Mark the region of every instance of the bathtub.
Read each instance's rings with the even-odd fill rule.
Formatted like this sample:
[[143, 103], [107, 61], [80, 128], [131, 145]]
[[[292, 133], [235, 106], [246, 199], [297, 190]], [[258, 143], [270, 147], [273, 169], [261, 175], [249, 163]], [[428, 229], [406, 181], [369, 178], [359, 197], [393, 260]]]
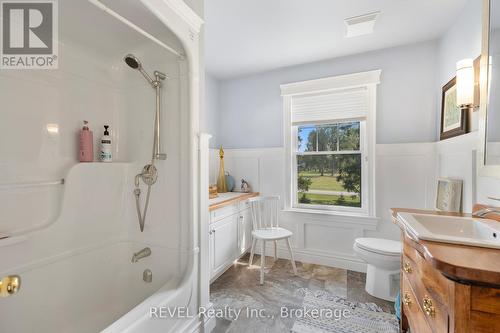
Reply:
[[[76, 165], [70, 170], [66, 179], [61, 211], [56, 221], [46, 227], [12, 233], [10, 238], [0, 239], [0, 277], [15, 275], [21, 276], [21, 287], [15, 295], [0, 299], [0, 333], [40, 333], [153, 332], [183, 332], [195, 331], [201, 322], [198, 318], [183, 318], [153, 319], [149, 317], [150, 307], [191, 308], [197, 304], [197, 279], [198, 247], [192, 248], [193, 241], [180, 241], [190, 230], [179, 228], [184, 223], [159, 218], [169, 210], [153, 201], [153, 208], [143, 233], [139, 232], [138, 223], [134, 214], [130, 180], [136, 165], [128, 163], [87, 163]], [[146, 247], [151, 248], [151, 255], [133, 263], [132, 255]], [[147, 269], [152, 270], [152, 282], [143, 281], [143, 272]], [[104, 197], [109, 200], [103, 205]]]
[[[197, 291], [194, 277], [195, 269], [185, 273], [184, 279], [170, 280], [158, 290], [101, 332], [106, 333], [113, 333], [117, 332], [130, 333], [141, 333], [192, 332], [199, 331], [200, 327], [207, 324], [202, 318], [199, 318], [196, 314], [197, 309], [193, 308], [194, 299], [193, 298]], [[160, 318], [151, 315], [152, 308], [168, 308], [174, 311], [177, 309], [189, 309], [191, 316], [176, 316]], [[192, 262], [189, 258], [196, 259], [198, 250], [190, 253], [185, 253], [185, 258], [188, 262]]]
[[[189, 278], [183, 278], [193, 253], [181, 252], [152, 244], [123, 241], [116, 242], [79, 249], [16, 268], [15, 273], [22, 277], [22, 286], [18, 294], [0, 301], [0, 332], [18, 333], [31, 332], [70, 332], [74, 333], [103, 332], [145, 332], [141, 328], [148, 325], [150, 306], [187, 307], [190, 300]], [[183, 322], [173, 318], [169, 320], [161, 320], [162, 332], [174, 332]], [[131, 262], [132, 254], [148, 245], [152, 251], [152, 255], [135, 263]], [[143, 272], [146, 268], [153, 272], [152, 283], [143, 282]], [[2, 272], [5, 276], [11, 272]]]

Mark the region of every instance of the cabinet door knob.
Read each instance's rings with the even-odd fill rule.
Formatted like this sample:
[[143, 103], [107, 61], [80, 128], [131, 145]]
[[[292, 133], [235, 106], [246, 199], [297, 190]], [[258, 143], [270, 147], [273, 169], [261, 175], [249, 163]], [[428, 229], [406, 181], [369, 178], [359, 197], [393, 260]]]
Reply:
[[435, 314], [435, 309], [433, 305], [432, 301], [428, 296], [424, 296], [423, 301], [423, 307], [426, 314], [427, 315], [433, 317]]
[[405, 273], [410, 274], [412, 272], [412, 268], [410, 263], [409, 262], [405, 262], [403, 265], [403, 269]]
[[409, 293], [405, 291], [403, 299], [403, 303], [408, 306], [410, 306], [412, 302], [411, 301], [411, 297]]

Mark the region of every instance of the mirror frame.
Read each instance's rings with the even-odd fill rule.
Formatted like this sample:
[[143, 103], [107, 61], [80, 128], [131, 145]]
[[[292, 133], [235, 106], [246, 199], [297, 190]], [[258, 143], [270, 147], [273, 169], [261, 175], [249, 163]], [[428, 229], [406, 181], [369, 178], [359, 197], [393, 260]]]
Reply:
[[487, 153], [486, 149], [487, 139], [487, 115], [489, 103], [488, 96], [488, 91], [489, 75], [488, 71], [489, 63], [489, 51], [490, 19], [490, 12], [491, 0], [483, 0], [482, 34], [482, 48], [480, 66], [480, 100], [478, 128], [478, 136], [477, 159], [478, 173], [480, 176], [500, 178], [500, 165], [487, 165], [486, 162]]

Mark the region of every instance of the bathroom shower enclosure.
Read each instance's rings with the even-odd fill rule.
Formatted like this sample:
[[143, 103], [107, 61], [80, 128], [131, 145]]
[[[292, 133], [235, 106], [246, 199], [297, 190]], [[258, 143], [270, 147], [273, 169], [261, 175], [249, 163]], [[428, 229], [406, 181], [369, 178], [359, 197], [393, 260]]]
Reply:
[[[0, 284], [2, 291], [13, 276], [21, 282], [18, 289], [0, 294], [0, 332], [167, 332], [194, 331], [205, 323], [199, 318], [173, 318], [152, 319], [148, 316], [152, 307], [184, 307], [195, 313], [201, 305], [199, 273], [199, 194], [198, 185], [199, 31], [203, 21], [180, 0], [58, 0], [58, 70], [0, 70]], [[77, 134], [83, 119], [88, 120], [94, 135], [94, 147], [102, 133], [104, 124], [110, 125], [113, 144], [113, 163], [78, 163]], [[147, 221], [142, 232], [138, 226], [135, 190], [147, 191], [149, 169], [140, 173], [146, 164], [158, 169], [155, 185], [150, 187]], [[155, 79], [161, 82], [161, 99], [124, 58], [130, 52], [145, 65], [158, 71]], [[144, 208], [146, 198], [140, 195], [138, 203]], [[138, 171], [141, 181], [136, 184]]]

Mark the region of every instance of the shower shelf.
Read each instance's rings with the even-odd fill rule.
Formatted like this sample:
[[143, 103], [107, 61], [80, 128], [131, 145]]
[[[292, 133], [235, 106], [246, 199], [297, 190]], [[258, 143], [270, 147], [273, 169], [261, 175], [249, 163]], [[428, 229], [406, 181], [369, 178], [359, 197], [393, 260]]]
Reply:
[[[28, 235], [26, 234], [19, 234], [21, 235], [10, 236], [0, 239], [0, 247], [9, 246], [17, 244], [24, 241], [28, 240]], [[4, 235], [6, 234], [1, 234]]]
[[5, 189], [25, 188], [34, 187], [39, 187], [52, 186], [63, 185], [65, 182], [65, 178], [54, 181], [48, 181], [30, 182], [10, 183], [0, 184], [0, 190]]

